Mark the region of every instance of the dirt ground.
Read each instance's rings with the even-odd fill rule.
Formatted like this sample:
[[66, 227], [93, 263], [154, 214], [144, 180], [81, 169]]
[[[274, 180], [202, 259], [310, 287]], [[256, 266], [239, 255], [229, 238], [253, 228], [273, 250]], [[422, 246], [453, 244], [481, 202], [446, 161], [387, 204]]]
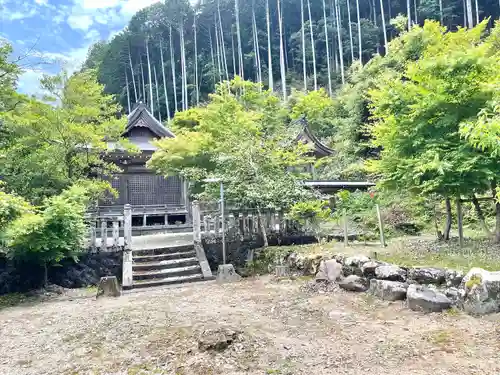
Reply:
[[[9, 308], [0, 311], [0, 374], [10, 375], [33, 374], [123, 374], [127, 375], [148, 374], [199, 375], [222, 374], [354, 374], [388, 375], [392, 373], [417, 374], [500, 374], [500, 316], [492, 316], [479, 319], [457, 313], [423, 314], [410, 311], [401, 302], [386, 303], [362, 294], [347, 293], [340, 290], [323, 293], [313, 293], [304, 288], [305, 280], [288, 280], [276, 281], [267, 276], [228, 285], [218, 285], [212, 282], [130, 293], [118, 298], [104, 299], [82, 298]], [[205, 330], [223, 326], [242, 331], [235, 342], [223, 351], [200, 351], [197, 343]]]

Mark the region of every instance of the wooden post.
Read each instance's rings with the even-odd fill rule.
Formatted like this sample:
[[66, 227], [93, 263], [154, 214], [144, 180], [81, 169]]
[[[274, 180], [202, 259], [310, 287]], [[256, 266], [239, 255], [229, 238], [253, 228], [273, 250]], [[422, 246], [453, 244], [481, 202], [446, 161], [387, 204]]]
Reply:
[[102, 219], [101, 222], [101, 247], [100, 249], [102, 252], [106, 251], [107, 247], [107, 221], [106, 219]]
[[345, 209], [343, 212], [343, 217], [344, 235], [344, 244], [347, 248], [348, 244], [348, 227], [347, 216], [347, 212]]
[[133, 262], [132, 245], [132, 207], [127, 203], [124, 207], [124, 249], [123, 256], [122, 279], [122, 286], [125, 288], [132, 288], [133, 279], [132, 266]]
[[91, 251], [92, 253], [96, 252], [96, 224], [93, 220], [90, 229], [90, 245]]
[[119, 233], [119, 222], [118, 218], [115, 218], [113, 222], [113, 227], [112, 232], [113, 242], [112, 246], [114, 250], [118, 249], [119, 245], [119, 238], [120, 240]]
[[195, 243], [201, 243], [201, 220], [200, 209], [198, 201], [193, 201], [192, 206], [192, 210], [193, 232], [193, 238]]
[[382, 247], [384, 247], [386, 246], [384, 233], [383, 223], [380, 210], [379, 204], [376, 204], [376, 208], [378, 220], [379, 229], [380, 235], [380, 239]]
[[460, 247], [464, 247], [463, 225], [463, 220], [462, 207], [461, 203], [460, 196], [457, 196], [456, 204], [457, 212], [457, 222], [458, 226], [459, 242]]
[[132, 246], [132, 209], [131, 205], [127, 204], [124, 207], [124, 248], [127, 252], [127, 250], [131, 250]]

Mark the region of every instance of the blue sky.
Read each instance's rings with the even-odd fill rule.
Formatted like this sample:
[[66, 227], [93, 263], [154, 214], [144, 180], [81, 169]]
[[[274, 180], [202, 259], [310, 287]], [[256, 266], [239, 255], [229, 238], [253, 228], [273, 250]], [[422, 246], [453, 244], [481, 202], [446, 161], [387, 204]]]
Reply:
[[107, 40], [125, 27], [132, 16], [139, 10], [160, 0], [0, 0], [0, 38], [8, 40], [14, 47], [14, 57], [22, 56], [29, 52], [30, 58], [23, 59], [24, 73], [20, 78], [18, 87], [19, 91], [30, 94], [39, 94], [39, 79], [43, 73], [53, 74], [64, 68], [71, 72], [78, 68], [85, 58], [90, 45], [99, 40]]

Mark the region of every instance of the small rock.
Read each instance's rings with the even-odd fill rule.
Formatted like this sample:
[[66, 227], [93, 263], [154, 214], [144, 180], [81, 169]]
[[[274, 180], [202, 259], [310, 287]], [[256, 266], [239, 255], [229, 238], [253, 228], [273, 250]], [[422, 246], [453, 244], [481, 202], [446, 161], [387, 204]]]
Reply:
[[345, 259], [343, 263], [345, 266], [360, 267], [365, 263], [369, 262], [371, 260], [367, 256], [361, 255], [357, 256], [352, 256]]
[[370, 282], [369, 292], [374, 295], [381, 299], [389, 301], [404, 300], [406, 297], [408, 285], [407, 284], [395, 281], [383, 280], [372, 279]]
[[348, 291], [359, 292], [363, 292], [367, 290], [368, 288], [368, 284], [366, 279], [356, 275], [349, 275], [343, 279], [339, 282], [339, 286], [343, 289]]
[[445, 283], [446, 279], [446, 270], [438, 268], [428, 267], [415, 267], [408, 270], [408, 278], [414, 280], [420, 284], [431, 284], [440, 285]]
[[240, 331], [225, 327], [221, 327], [215, 329], [205, 330], [202, 334], [198, 341], [198, 348], [203, 351], [222, 351], [229, 347], [238, 337], [241, 332]]
[[373, 278], [375, 277], [375, 272], [376, 268], [382, 265], [380, 262], [374, 261], [370, 261], [365, 263], [361, 266], [361, 270], [362, 274], [364, 277]]
[[494, 272], [490, 272], [480, 268], [472, 268], [463, 279], [462, 286], [465, 291], [463, 307], [466, 312], [473, 315], [482, 315], [500, 312], [500, 271]]
[[424, 286], [413, 284], [408, 287], [407, 291], [407, 295], [408, 305], [410, 309], [415, 311], [434, 312], [440, 312], [450, 308], [452, 304], [452, 301], [442, 293]]
[[451, 287], [459, 287], [462, 282], [464, 275], [461, 271], [459, 271], [447, 269], [445, 272], [445, 278], [446, 286]]
[[375, 268], [375, 275], [377, 279], [378, 279], [403, 282], [406, 281], [407, 275], [406, 270], [398, 266], [394, 265], [383, 265]]
[[316, 275], [316, 281], [321, 281], [334, 282], [339, 280], [342, 274], [342, 265], [332, 258], [331, 260], [321, 261], [318, 272]]
[[121, 290], [117, 280], [116, 276], [110, 276], [106, 277], [102, 277], [99, 282], [96, 297], [97, 299], [101, 296], [108, 297], [119, 297], [121, 294]]

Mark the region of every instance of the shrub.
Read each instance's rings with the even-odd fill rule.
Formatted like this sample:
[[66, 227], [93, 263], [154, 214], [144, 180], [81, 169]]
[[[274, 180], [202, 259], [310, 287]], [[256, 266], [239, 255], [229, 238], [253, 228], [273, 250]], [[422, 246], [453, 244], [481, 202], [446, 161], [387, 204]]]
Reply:
[[74, 185], [57, 196], [49, 198], [45, 201], [42, 209], [36, 212], [26, 212], [9, 223], [4, 233], [7, 254], [10, 258], [21, 261], [36, 262], [45, 268], [45, 284], [47, 281], [47, 267], [52, 264], [57, 263], [64, 258], [73, 256], [82, 247], [87, 231], [84, 216], [90, 202], [104, 192], [104, 188], [108, 185], [101, 183], [90, 183], [86, 182]]
[[288, 215], [291, 219], [296, 221], [307, 231], [312, 231], [319, 242], [320, 239], [321, 225], [331, 219], [332, 211], [328, 205], [328, 201], [316, 200], [309, 200], [311, 201], [299, 202], [292, 206]]

